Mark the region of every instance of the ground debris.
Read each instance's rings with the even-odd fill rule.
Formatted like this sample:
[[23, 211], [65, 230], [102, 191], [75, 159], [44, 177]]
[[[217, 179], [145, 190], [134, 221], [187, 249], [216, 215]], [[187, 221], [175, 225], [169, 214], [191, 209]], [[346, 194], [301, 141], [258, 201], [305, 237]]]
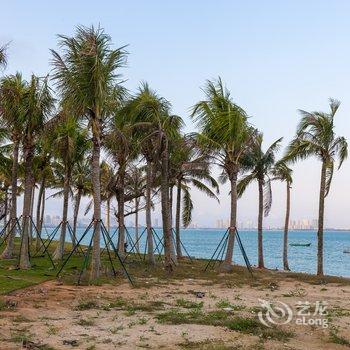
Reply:
[[79, 344], [77, 340], [63, 340], [63, 345], [71, 345], [73, 347], [77, 347]]

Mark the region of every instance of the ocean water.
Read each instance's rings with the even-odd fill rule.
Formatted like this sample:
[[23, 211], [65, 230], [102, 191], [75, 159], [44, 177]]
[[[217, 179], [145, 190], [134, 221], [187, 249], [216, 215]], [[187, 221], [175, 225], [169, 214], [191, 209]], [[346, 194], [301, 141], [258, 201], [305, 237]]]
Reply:
[[[350, 254], [343, 253], [343, 249], [350, 249], [350, 231], [325, 231], [324, 236], [324, 268], [325, 274], [330, 275], [350, 277]], [[292, 271], [301, 272], [316, 273], [317, 254], [317, 231], [289, 231], [289, 243], [311, 243], [311, 247], [298, 247], [288, 246], [289, 260], [289, 266]], [[185, 229], [181, 231], [181, 239], [189, 254], [192, 256], [200, 258], [210, 258], [224, 234], [226, 230], [214, 229]], [[283, 231], [275, 230], [268, 230], [263, 233], [265, 267], [273, 269], [282, 269], [283, 265], [282, 261]], [[252, 230], [241, 230], [240, 235], [241, 239], [251, 264], [256, 266], [257, 262], [257, 232]], [[237, 243], [235, 244], [234, 255], [234, 262], [241, 265], [245, 265]], [[140, 238], [140, 250], [144, 251], [146, 233]], [[82, 242], [88, 245], [91, 235], [90, 231]], [[131, 237], [134, 239], [134, 228], [128, 228]], [[85, 229], [80, 228], [77, 233], [78, 239]], [[162, 229], [155, 229], [159, 236], [162, 237]], [[140, 227], [139, 232], [142, 233], [144, 229]], [[105, 245], [101, 238], [101, 246]], [[114, 230], [113, 228], [110, 233], [113, 234]], [[112, 239], [116, 242], [116, 236]]]

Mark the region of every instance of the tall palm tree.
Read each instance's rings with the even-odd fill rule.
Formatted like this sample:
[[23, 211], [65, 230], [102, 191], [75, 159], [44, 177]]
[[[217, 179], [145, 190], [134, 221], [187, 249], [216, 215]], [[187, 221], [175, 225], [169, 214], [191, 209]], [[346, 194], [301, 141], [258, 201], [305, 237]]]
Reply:
[[180, 117], [166, 113], [165, 115], [161, 115], [157, 121], [156, 119], [157, 133], [159, 138], [158, 151], [159, 149], [160, 158], [159, 165], [161, 169], [160, 173], [161, 181], [160, 191], [161, 195], [162, 221], [163, 227], [164, 246], [165, 262], [165, 268], [170, 274], [173, 270], [173, 265], [176, 264], [176, 259], [175, 250], [172, 233], [172, 204], [172, 199], [170, 196], [170, 188], [169, 167], [170, 159], [169, 155], [171, 142], [179, 139], [180, 131], [182, 124], [182, 120]]
[[100, 271], [100, 246], [101, 212], [100, 164], [101, 138], [104, 119], [111, 113], [111, 99], [118, 77], [117, 72], [126, 62], [126, 53], [123, 48], [111, 49], [111, 38], [100, 28], [78, 26], [74, 37], [60, 35], [59, 45], [63, 52], [62, 55], [52, 50], [53, 56], [54, 73], [53, 77], [59, 88], [63, 102], [76, 115], [84, 116], [88, 118], [91, 129], [93, 146], [92, 151], [91, 166], [94, 209], [94, 231], [92, 261], [91, 278], [95, 279], [99, 277]]
[[150, 185], [154, 179], [156, 170], [160, 169], [160, 182], [161, 204], [163, 226], [163, 230], [165, 253], [165, 267], [168, 272], [171, 272], [173, 268], [173, 263], [176, 263], [176, 257], [172, 237], [170, 203], [169, 166], [169, 147], [172, 140], [177, 139], [183, 122], [181, 118], [170, 114], [171, 105], [168, 101], [160, 97], [145, 83], [141, 87], [137, 95], [130, 104], [130, 109], [134, 114], [136, 122], [148, 123], [148, 128], [147, 133], [141, 142], [141, 151], [145, 156], [147, 164], [147, 173], [146, 206], [146, 221], [148, 232], [148, 248], [153, 250], [151, 226], [149, 228], [150, 218], [147, 214], [150, 214]]
[[230, 270], [232, 267], [232, 260], [236, 226], [237, 224], [237, 178], [241, 167], [240, 164], [242, 158], [250, 147], [254, 139], [255, 131], [248, 123], [246, 112], [240, 107], [232, 101], [229, 91], [225, 89], [220, 78], [216, 82], [208, 81], [204, 90], [206, 99], [198, 102], [194, 107], [192, 115], [199, 128], [198, 141], [200, 145], [206, 152], [210, 153], [213, 163], [222, 168], [223, 172], [221, 178], [223, 182], [228, 179], [230, 182], [230, 193], [231, 199], [230, 220], [229, 235], [226, 254], [223, 264], [221, 266], [223, 270]]
[[[182, 220], [184, 228], [188, 226], [192, 219], [193, 203], [191, 199], [190, 186], [191, 186], [204, 193], [211, 198], [219, 199], [215, 196], [219, 193], [219, 186], [216, 180], [211, 176], [209, 159], [208, 155], [203, 154], [199, 149], [195, 139], [190, 135], [185, 135], [177, 142], [176, 149], [172, 152], [170, 162], [170, 171], [172, 179], [177, 188], [176, 197], [175, 233], [176, 243], [176, 253], [178, 258], [182, 257], [180, 233], [181, 215], [181, 202], [183, 202]], [[209, 186], [213, 187], [214, 193]], [[182, 200], [182, 193], [184, 195]]]
[[70, 190], [70, 182], [73, 169], [76, 162], [81, 161], [85, 155], [86, 143], [86, 132], [83, 131], [79, 123], [75, 118], [68, 115], [65, 115], [62, 120], [53, 131], [52, 135], [53, 137], [53, 143], [54, 155], [63, 162], [64, 171], [63, 194], [63, 206], [61, 232], [59, 242], [53, 256], [54, 260], [63, 260], [66, 233], [67, 229], [68, 209], [68, 202]]
[[[16, 73], [15, 75], [5, 77], [1, 80], [0, 87], [0, 118], [1, 126], [7, 130], [8, 136], [12, 143], [12, 169], [11, 173], [12, 178], [11, 183], [11, 207], [10, 216], [11, 226], [13, 226], [17, 217], [17, 187], [18, 171], [19, 149], [24, 130], [23, 125], [25, 121], [26, 109], [25, 99], [28, 88], [28, 83], [24, 81], [20, 73]], [[14, 234], [11, 233], [8, 238], [6, 247], [0, 258], [9, 259], [13, 258], [14, 240]]]
[[33, 163], [35, 144], [38, 137], [42, 131], [45, 122], [53, 107], [53, 99], [48, 84], [47, 78], [43, 79], [32, 75], [31, 80], [28, 85], [27, 91], [25, 97], [25, 108], [23, 140], [24, 177], [24, 188], [23, 211], [22, 241], [20, 255], [19, 268], [24, 269], [30, 268], [29, 253], [29, 243], [30, 220], [33, 196]]
[[105, 145], [108, 153], [112, 158], [114, 162], [117, 166], [117, 170], [115, 178], [115, 188], [118, 206], [117, 214], [118, 218], [118, 252], [122, 255], [124, 254], [125, 234], [124, 213], [125, 201], [125, 183], [127, 167], [130, 162], [137, 157], [137, 140], [135, 136], [138, 127], [145, 123], [135, 121], [129, 115], [130, 105], [125, 107], [117, 110], [114, 117], [111, 121], [109, 131], [105, 138]]
[[345, 137], [336, 136], [334, 128], [334, 119], [341, 102], [334, 99], [330, 99], [330, 110], [328, 113], [324, 112], [309, 112], [302, 110], [299, 111], [302, 117], [297, 129], [296, 137], [290, 144], [287, 150], [285, 160], [294, 162], [298, 160], [303, 160], [313, 155], [322, 162], [321, 172], [320, 189], [319, 198], [318, 229], [317, 237], [318, 239], [317, 262], [317, 275], [324, 275], [323, 262], [323, 243], [324, 221], [324, 213], [325, 199], [329, 192], [333, 176], [336, 159], [339, 160], [338, 170], [347, 157], [348, 153], [348, 145]]
[[265, 153], [262, 148], [263, 136], [261, 133], [256, 136], [255, 141], [250, 150], [243, 160], [245, 170], [250, 172], [249, 174], [244, 176], [239, 182], [237, 188], [238, 196], [241, 197], [249, 184], [256, 180], [258, 184], [259, 202], [258, 209], [258, 268], [264, 268], [263, 245], [263, 214], [266, 218], [270, 211], [272, 203], [272, 198], [271, 181], [270, 177], [275, 161], [276, 151], [278, 151], [282, 138], [277, 140], [269, 146]]
[[145, 198], [146, 204], [145, 213], [146, 219], [147, 241], [148, 252], [147, 250], [148, 263], [151, 265], [155, 264], [153, 240], [152, 223], [151, 213], [152, 207], [152, 190], [154, 186], [155, 180], [159, 167], [157, 167], [159, 160], [159, 138], [157, 122], [161, 117], [166, 114], [169, 109], [169, 102], [162, 97], [158, 96], [156, 92], [151, 90], [147, 83], [143, 83], [138, 92], [129, 105], [130, 112], [136, 122], [147, 122], [150, 124], [148, 128], [139, 132], [141, 153], [144, 157], [146, 161], [146, 194]]
[[290, 271], [288, 261], [288, 232], [289, 228], [290, 210], [290, 199], [291, 195], [290, 193], [293, 180], [292, 175], [292, 169], [287, 166], [285, 162], [279, 160], [276, 164], [272, 170], [273, 180], [278, 180], [286, 183], [286, 211], [284, 228], [283, 249], [283, 264], [284, 270]]

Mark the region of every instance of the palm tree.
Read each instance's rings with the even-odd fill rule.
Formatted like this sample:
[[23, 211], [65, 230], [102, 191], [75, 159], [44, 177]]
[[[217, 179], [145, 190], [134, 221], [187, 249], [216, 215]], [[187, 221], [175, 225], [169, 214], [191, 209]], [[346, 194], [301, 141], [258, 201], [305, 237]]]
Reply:
[[152, 226], [151, 212], [152, 208], [152, 189], [154, 186], [157, 171], [160, 167], [157, 167], [159, 160], [159, 137], [157, 124], [157, 120], [160, 120], [161, 116], [165, 115], [169, 109], [169, 102], [150, 89], [147, 83], [143, 83], [138, 92], [129, 105], [129, 109], [133, 119], [137, 122], [147, 122], [151, 125], [143, 131], [145, 132], [139, 131], [141, 153], [144, 157], [146, 161], [146, 187], [145, 206], [147, 237], [147, 245], [148, 249], [147, 254], [148, 258], [148, 262], [151, 266], [155, 264]]
[[127, 197], [133, 197], [134, 206], [135, 224], [135, 239], [136, 249], [139, 253], [140, 248], [139, 243], [139, 212], [142, 208], [141, 201], [145, 195], [146, 183], [146, 177], [144, 171], [144, 169], [131, 164], [128, 167], [127, 172], [126, 187]]
[[329, 192], [334, 171], [334, 165], [337, 158], [339, 161], [338, 170], [347, 157], [348, 153], [348, 145], [345, 137], [336, 136], [334, 129], [334, 121], [335, 115], [341, 103], [334, 99], [330, 99], [330, 112], [308, 112], [300, 109], [300, 112], [302, 117], [297, 129], [296, 137], [290, 144], [287, 150], [285, 160], [294, 162], [298, 160], [303, 160], [313, 155], [322, 162], [319, 201], [318, 226], [318, 231], [317, 235], [318, 239], [317, 262], [317, 275], [323, 275], [324, 271], [323, 266], [323, 242], [324, 220], [324, 209], [325, 199]]
[[85, 157], [77, 162], [76, 161], [76, 165], [73, 169], [71, 183], [72, 191], [74, 194], [74, 201], [73, 224], [72, 228], [73, 232], [73, 239], [76, 240], [77, 223], [78, 219], [79, 212], [81, 200], [83, 196], [91, 195], [91, 171], [90, 160]]
[[68, 202], [70, 191], [70, 182], [73, 169], [76, 162], [81, 161], [85, 154], [86, 146], [86, 132], [82, 130], [78, 122], [75, 118], [68, 115], [64, 115], [61, 121], [53, 131], [52, 135], [53, 137], [53, 143], [54, 155], [63, 162], [64, 173], [63, 192], [63, 207], [61, 231], [59, 242], [53, 256], [54, 260], [63, 260], [66, 233], [67, 229]]
[[0, 46], [0, 68], [5, 67], [7, 63], [7, 55], [6, 53], [8, 45], [7, 43], [6, 45]]
[[61, 57], [57, 52], [52, 50], [53, 56], [54, 73], [53, 77], [59, 88], [63, 102], [76, 115], [86, 116], [89, 120], [89, 124], [91, 128], [93, 145], [92, 150], [91, 167], [94, 210], [94, 231], [92, 261], [91, 279], [99, 278], [100, 270], [100, 244], [101, 210], [100, 164], [101, 138], [104, 119], [110, 114], [111, 100], [118, 76], [117, 72], [126, 62], [126, 53], [123, 48], [111, 49], [111, 38], [100, 28], [78, 26], [74, 37], [60, 35], [59, 45], [63, 51]]
[[257, 181], [258, 185], [259, 200], [258, 211], [258, 268], [264, 268], [263, 245], [263, 213], [266, 218], [270, 211], [272, 203], [271, 179], [270, 178], [271, 172], [275, 163], [275, 153], [278, 151], [282, 138], [278, 139], [264, 152], [262, 149], [263, 136], [260, 132], [256, 137], [253, 145], [243, 160], [244, 170], [251, 172], [239, 181], [237, 188], [238, 196], [241, 197], [245, 191], [248, 185], [254, 181]]
[[127, 105], [127, 106], [116, 111], [115, 115], [110, 124], [109, 132], [105, 138], [105, 144], [108, 154], [110, 155], [117, 166], [117, 170], [115, 178], [115, 190], [118, 206], [117, 214], [118, 218], [118, 251], [120, 255], [124, 255], [125, 233], [124, 215], [125, 199], [125, 182], [127, 166], [131, 161], [137, 157], [136, 136], [135, 138], [137, 128], [145, 123], [134, 121], [130, 116], [129, 111], [131, 107]]
[[105, 161], [102, 161], [101, 166], [101, 198], [103, 202], [106, 202], [106, 225], [108, 233], [110, 234], [110, 221], [111, 205], [111, 201], [116, 195], [116, 177], [114, 169], [110, 164]]
[[[0, 87], [0, 118], [1, 126], [8, 130], [8, 136], [12, 143], [12, 169], [11, 173], [12, 178], [11, 183], [11, 207], [10, 216], [11, 226], [13, 226], [17, 217], [17, 188], [18, 168], [19, 150], [23, 132], [23, 124], [25, 120], [26, 108], [25, 101], [25, 97], [27, 93], [28, 85], [26, 81], [24, 81], [20, 73], [16, 73], [16, 75], [5, 77], [1, 80]], [[8, 238], [6, 247], [0, 258], [9, 259], [13, 258], [14, 240], [14, 234], [11, 233]]]
[[[177, 188], [175, 226], [176, 250], [177, 257], [181, 259], [182, 255], [180, 233], [180, 225], [181, 221], [180, 217], [181, 211], [181, 202], [183, 201], [182, 221], [185, 228], [190, 224], [192, 217], [193, 203], [191, 199], [190, 187], [191, 185], [211, 198], [219, 199], [215, 195], [219, 193], [219, 186], [215, 179], [210, 174], [210, 168], [209, 157], [201, 152], [198, 148], [196, 141], [191, 135], [186, 135], [177, 141], [176, 149], [172, 152], [170, 162], [170, 168], [171, 178], [174, 182]], [[208, 186], [209, 184], [216, 192], [215, 194]], [[183, 199], [182, 198], [182, 193], [184, 194]]]
[[290, 194], [291, 186], [293, 181], [292, 176], [292, 169], [287, 166], [285, 162], [279, 161], [272, 170], [273, 180], [278, 180], [286, 183], [286, 210], [284, 230], [283, 247], [283, 264], [284, 270], [290, 271], [288, 261], [288, 232], [289, 228], [290, 208]]
[[43, 79], [37, 77], [33, 75], [27, 89], [25, 100], [25, 112], [23, 128], [24, 128], [23, 137], [24, 180], [23, 218], [22, 237], [22, 241], [20, 255], [19, 268], [24, 269], [30, 268], [29, 253], [29, 240], [30, 222], [33, 194], [33, 163], [35, 144], [37, 138], [42, 131], [45, 121], [47, 118], [53, 107], [53, 100], [48, 85], [47, 78]]
[[216, 82], [208, 81], [205, 90], [206, 99], [197, 103], [194, 107], [192, 115], [201, 132], [197, 135], [199, 144], [206, 152], [210, 153], [213, 163], [224, 169], [221, 178], [224, 183], [228, 178], [230, 182], [230, 189], [231, 203], [229, 235], [225, 259], [222, 265], [222, 270], [230, 270], [232, 267], [232, 260], [237, 218], [237, 179], [240, 168], [240, 163], [242, 158], [250, 147], [254, 139], [255, 131], [247, 122], [247, 116], [244, 110], [232, 101], [229, 91], [225, 89], [220, 78]]
[[[46, 189], [48, 185], [53, 180], [52, 153], [52, 134], [45, 129], [45, 134], [41, 136], [37, 144], [38, 153], [36, 157], [36, 177], [39, 184], [39, 189], [37, 198], [36, 217], [36, 221], [37, 235], [41, 234], [42, 230], [44, 216], [45, 206], [45, 201]], [[40, 241], [38, 235], [36, 241], [36, 247], [38, 251], [40, 245]]]

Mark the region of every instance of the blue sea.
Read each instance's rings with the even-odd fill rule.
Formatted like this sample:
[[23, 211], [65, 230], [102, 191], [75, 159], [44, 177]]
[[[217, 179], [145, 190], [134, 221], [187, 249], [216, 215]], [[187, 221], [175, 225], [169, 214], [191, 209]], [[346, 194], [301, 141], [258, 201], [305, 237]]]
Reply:
[[[343, 253], [343, 249], [350, 249], [350, 231], [329, 231], [324, 232], [324, 268], [325, 274], [339, 276], [350, 277], [350, 254]], [[316, 273], [317, 244], [317, 231], [289, 231], [289, 243], [311, 243], [310, 247], [298, 247], [288, 246], [289, 260], [289, 266], [292, 271], [301, 272]], [[216, 229], [185, 229], [181, 231], [181, 239], [189, 254], [194, 257], [201, 258], [210, 258], [224, 234], [226, 230]], [[275, 230], [268, 230], [263, 233], [265, 267], [273, 269], [283, 269], [282, 259], [283, 231]], [[241, 239], [251, 264], [256, 266], [257, 262], [257, 232], [252, 230], [241, 230], [240, 235]], [[237, 243], [235, 244], [234, 257], [234, 262], [241, 265], [245, 265]], [[146, 233], [140, 240], [140, 251], [144, 250]], [[134, 239], [134, 228], [128, 228], [131, 237]], [[88, 234], [83, 241], [84, 245], [89, 243]], [[78, 229], [78, 239], [85, 229]], [[160, 237], [162, 236], [162, 229], [155, 229]], [[141, 234], [144, 228], [139, 228]], [[104, 246], [102, 239], [100, 244]], [[115, 231], [112, 228], [111, 234]], [[116, 242], [116, 235], [113, 240]], [[130, 250], [131, 244], [128, 245]]]

